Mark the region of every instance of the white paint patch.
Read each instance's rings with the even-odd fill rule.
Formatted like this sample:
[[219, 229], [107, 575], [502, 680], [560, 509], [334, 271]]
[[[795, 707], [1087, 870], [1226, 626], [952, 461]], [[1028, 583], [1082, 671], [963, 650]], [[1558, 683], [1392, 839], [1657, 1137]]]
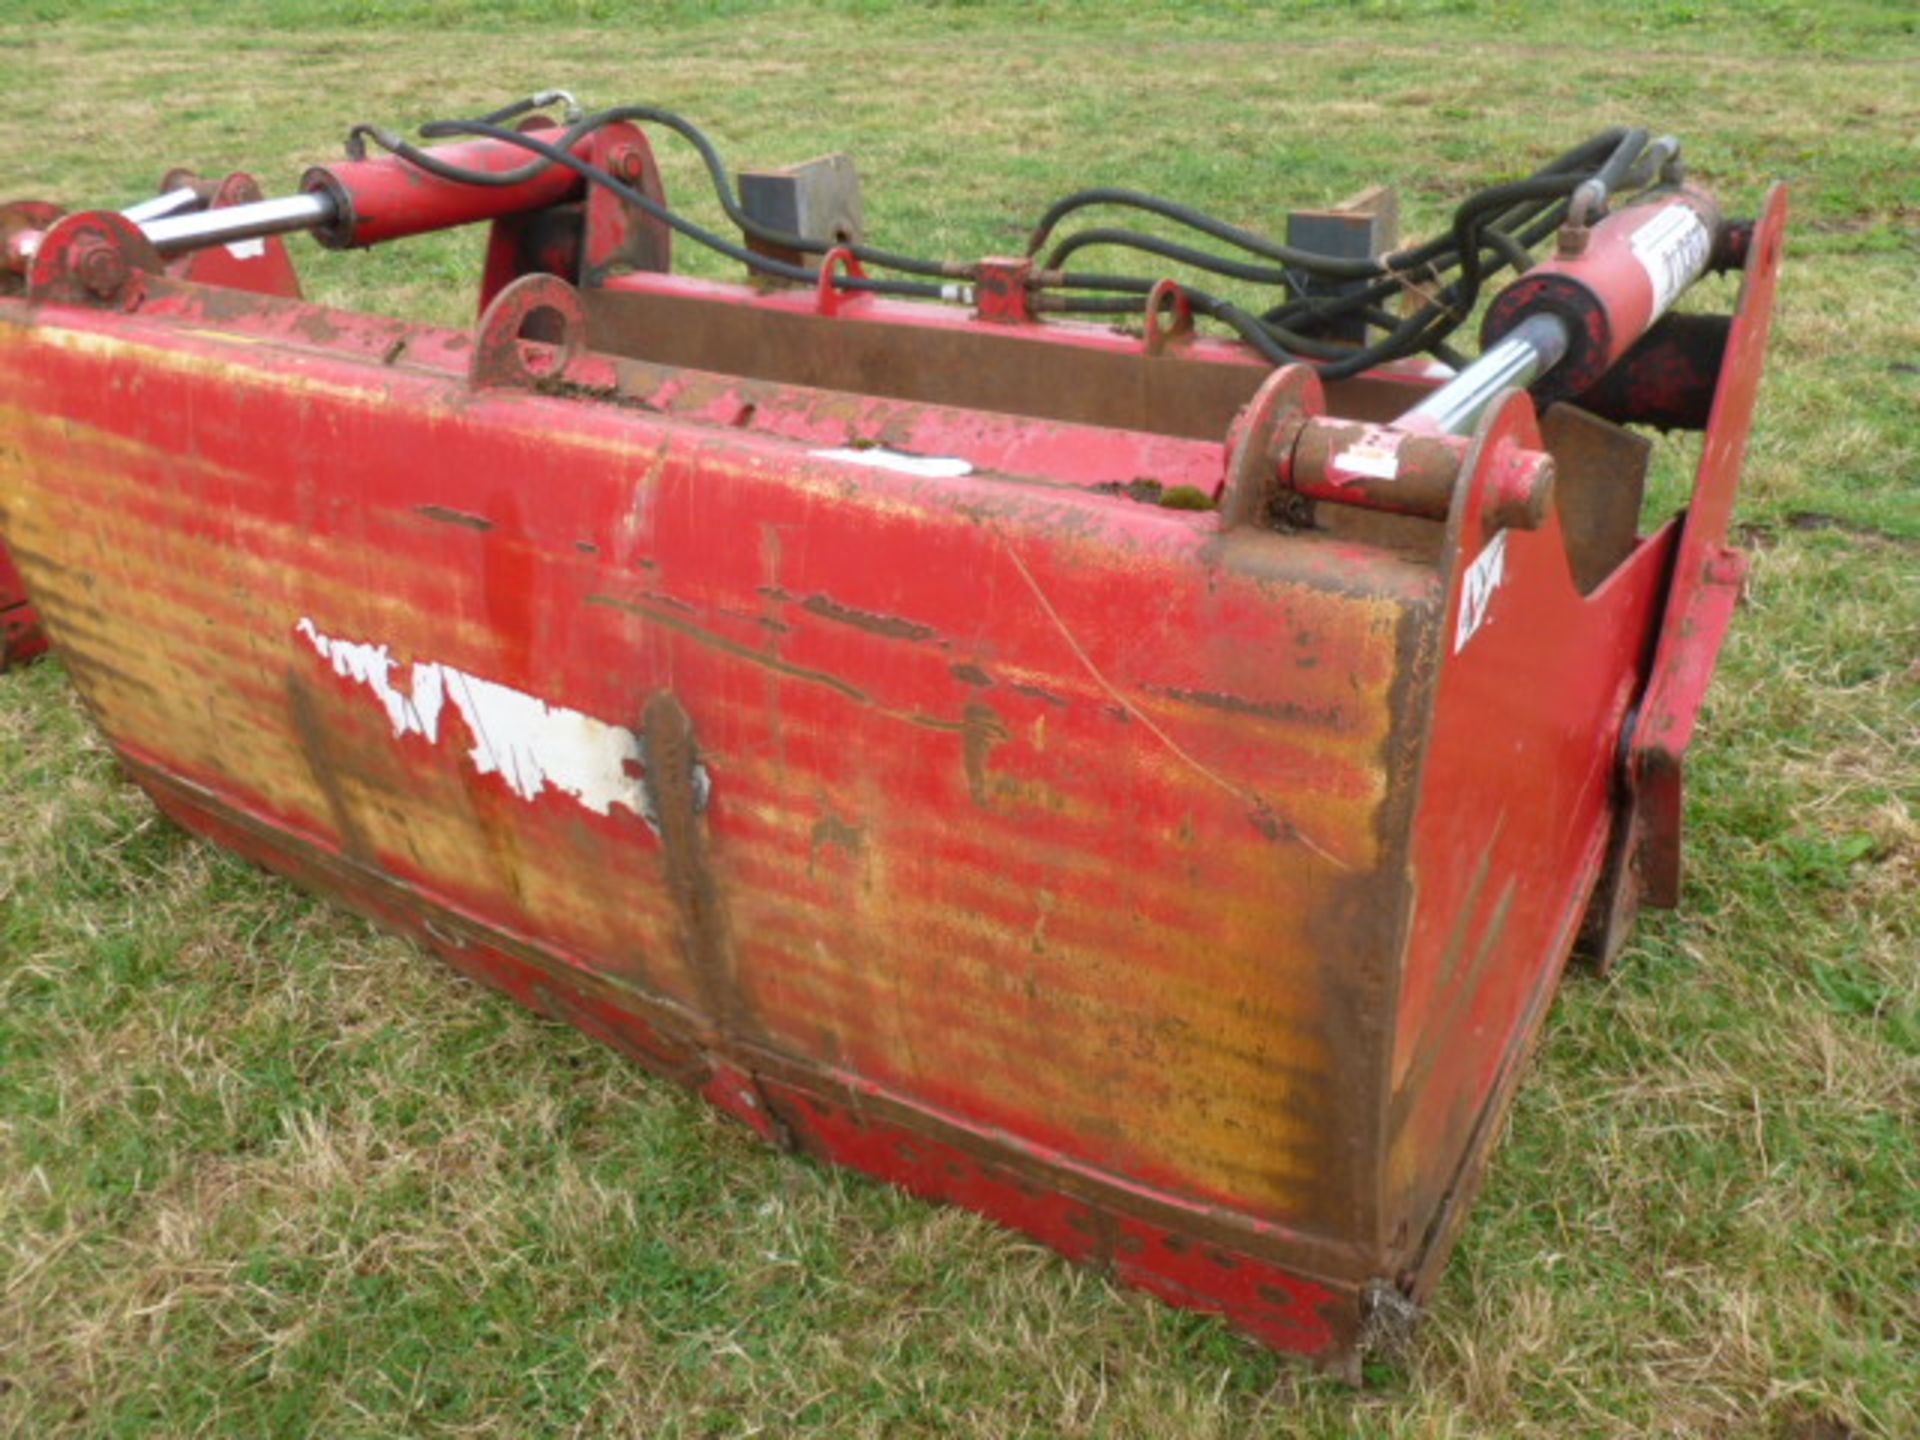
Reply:
[[1655, 298], [1650, 320], [1660, 318], [1678, 295], [1704, 271], [1711, 247], [1711, 236], [1703, 219], [1686, 203], [1675, 203], [1665, 208], [1634, 232], [1630, 240], [1631, 249], [1648, 277]]
[[815, 457], [928, 478], [956, 478], [971, 474], [974, 468], [971, 463], [956, 457], [924, 457], [875, 446], [863, 448], [850, 447], [818, 450], [809, 452]]
[[[529, 693], [429, 660], [398, 666], [386, 645], [327, 637], [306, 617], [294, 627], [338, 675], [367, 690], [385, 713], [396, 739], [413, 734], [439, 745], [443, 713], [450, 702], [474, 740], [466, 756], [478, 774], [499, 776], [518, 798], [533, 803], [549, 790], [561, 792], [592, 813], [607, 817], [617, 805], [656, 825], [656, 811], [646, 784], [644, 747], [635, 733], [572, 709], [552, 705]], [[695, 807], [704, 808], [710, 781], [703, 767], [695, 766]]]
[[263, 237], [229, 243], [225, 248], [234, 259], [243, 260], [258, 258], [266, 254], [266, 242]]
[[1503, 530], [1487, 545], [1469, 566], [1463, 578], [1453, 649], [1456, 655], [1487, 621], [1493, 600], [1505, 577], [1505, 556], [1508, 532]]

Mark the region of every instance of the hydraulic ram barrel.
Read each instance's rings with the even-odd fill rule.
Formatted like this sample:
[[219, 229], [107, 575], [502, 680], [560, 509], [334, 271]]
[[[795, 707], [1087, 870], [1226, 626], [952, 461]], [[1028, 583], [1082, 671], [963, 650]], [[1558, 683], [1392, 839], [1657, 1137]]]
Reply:
[[[565, 165], [549, 165], [512, 184], [479, 185], [441, 178], [395, 155], [311, 168], [302, 178], [302, 193], [191, 213], [177, 213], [197, 197], [185, 189], [134, 206], [125, 212], [162, 256], [304, 230], [331, 248], [354, 248], [540, 209], [578, 199], [586, 183]], [[528, 151], [488, 139], [433, 148], [434, 160], [462, 170], [504, 173], [528, 164]], [[13, 235], [0, 264], [22, 271], [41, 240], [36, 231]], [[575, 152], [587, 157], [592, 139], [580, 140]]]
[[1406, 428], [1452, 434], [1468, 434], [1498, 394], [1511, 386], [1532, 386], [1540, 406], [1581, 394], [1599, 380], [1707, 269], [1721, 225], [1717, 206], [1701, 193], [1683, 188], [1609, 215], [1573, 250], [1535, 267], [1506, 289], [1491, 305], [1482, 332], [1484, 351], [1476, 361], [1401, 417]]
[[[540, 167], [527, 177], [510, 184], [475, 184], [443, 178], [395, 155], [310, 168], [300, 184], [309, 197], [325, 197], [334, 205], [330, 217], [312, 228], [322, 244], [330, 248], [355, 248], [567, 203], [583, 195], [586, 182], [574, 171], [557, 163]], [[428, 153], [439, 164], [458, 170], [481, 171], [496, 175], [521, 169], [537, 159], [522, 147], [484, 139], [433, 147]], [[589, 159], [593, 142], [590, 136], [577, 142], [573, 153]], [[531, 133], [550, 140], [558, 137], [558, 129], [544, 125]]]

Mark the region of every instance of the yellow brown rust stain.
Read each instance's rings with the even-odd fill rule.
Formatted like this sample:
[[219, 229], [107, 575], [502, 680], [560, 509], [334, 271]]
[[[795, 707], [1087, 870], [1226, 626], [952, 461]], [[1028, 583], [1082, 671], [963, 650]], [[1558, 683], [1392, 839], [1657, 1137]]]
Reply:
[[[802, 1049], [823, 1045], [820, 1028], [856, 1062], [906, 1083], [959, 1083], [1005, 1112], [1042, 1114], [1112, 1146], [1112, 1161], [1180, 1180], [1198, 1192], [1235, 1196], [1276, 1217], [1338, 1219], [1337, 1140], [1324, 1132], [1324, 1118], [1346, 1112], [1330, 1076], [1341, 1056], [1328, 1045], [1323, 970], [1329, 897], [1368, 876], [1376, 855], [1372, 818], [1377, 788], [1363, 785], [1306, 801], [1301, 812], [1355, 868], [1345, 871], [1262, 832], [1206, 778], [1164, 753], [1136, 728], [1097, 765], [1048, 771], [1092, 827], [1116, 832], [1131, 821], [1116, 797], [1140, 786], [1185, 799], [1154, 804], [1190, 817], [1182, 825], [1136, 830], [1135, 863], [1117, 873], [1110, 858], [997, 821], [980, 838], [991, 860], [928, 865], [947, 838], [979, 827], [951, 806], [906, 806], [883, 787], [862, 818], [892, 856], [888, 882], [849, 918], [823, 883], [809, 890], [815, 819], [802, 814], [758, 839], [761, 870], [784, 865], [784, 883], [819, 906], [802, 911], [817, 944], [783, 943], [778, 960], [754, 947], [755, 967], [781, 965], [807, 998], [805, 1017], [764, 1016], [771, 1033]], [[1390, 721], [1384, 697], [1393, 672], [1392, 628], [1360, 624], [1352, 731], [1337, 737], [1364, 772], [1375, 762]], [[1250, 717], [1205, 707], [1177, 730], [1183, 744], [1205, 751], [1208, 727], [1233, 735]], [[1033, 946], [1037, 894], [1052, 896], [1042, 948]], [[758, 793], [763, 780], [743, 765], [733, 779]], [[1047, 677], [1053, 690], [1082, 691], [1069, 673]], [[1250, 793], [1258, 775], [1229, 776]], [[1016, 725], [999, 745], [1020, 747]], [[1109, 877], [1091, 895], [1086, 875]]]
[[867, 839], [864, 827], [853, 823], [830, 811], [815, 821], [810, 834], [808, 873], [810, 878], [814, 875], [823, 850], [837, 849], [851, 859], [861, 858], [866, 847]]
[[[1009, 685], [958, 722], [884, 710], [857, 683], [733, 642], [675, 611], [602, 595], [593, 599], [736, 657], [778, 687], [824, 687], [848, 699], [842, 744], [875, 758], [862, 789], [796, 769], [772, 744], [731, 761], [724, 783], [765, 820], [753, 841], [756, 872], [786, 889], [753, 898], [755, 914], [781, 913], [782, 932], [738, 920], [694, 779], [694, 729], [678, 698], [656, 694], [641, 721], [660, 829], [659, 851], [621, 844], [614, 866], [589, 831], [562, 847], [526, 846], [514, 862], [529, 919], [619, 946], [651, 941], [648, 982], [693, 1002], [720, 1023], [809, 1055], [834, 1048], [904, 1082], [940, 1083], [1006, 1115], [1052, 1115], [1101, 1141], [1094, 1157], [1283, 1218], [1328, 1214], [1341, 1192], [1327, 1172], [1337, 1055], [1327, 1033], [1330, 896], [1378, 863], [1378, 774], [1396, 662], [1390, 607], [1302, 592], [1293, 598], [1342, 670], [1340, 724], [1280, 707], [1267, 714], [1141, 691], [1125, 675], [1112, 680], [1177, 748], [1118, 718], [1092, 747], [1031, 742], [1033, 714], [1070, 718], [1110, 703], [1066, 648], [995, 661]], [[144, 738], [156, 755], [183, 755], [377, 853], [416, 854], [429, 874], [462, 877], [485, 841], [448, 757], [403, 751], [380, 733], [380, 717], [316, 687], [304, 723], [285, 696], [290, 624], [300, 604], [328, 605], [332, 632], [401, 638], [419, 631], [396, 597], [344, 597], [316, 569], [348, 559], [375, 575], [387, 552], [348, 536], [289, 572], [305, 536], [279, 534], [272, 562], [218, 537], [152, 543], [153, 522], [114, 517], [120, 497], [171, 505], [157, 484], [133, 485], [110, 469], [66, 478], [55, 496], [0, 454], [4, 499], [29, 543], [77, 573], [48, 579], [52, 592], [88, 606], [86, 656], [127, 670], [126, 684], [90, 683], [111, 734]], [[1279, 788], [1244, 741], [1251, 730], [1309, 752], [1349, 782], [1324, 792]], [[844, 837], [818, 834], [823, 793], [834, 815], [856, 814], [874, 883], [855, 892], [820, 856]], [[1055, 796], [1072, 827], [1047, 831], [977, 803], [1005, 776]], [[208, 593], [238, 586], [254, 616], [243, 634], [210, 634], [179, 571]], [[276, 694], [284, 712], [222, 730], [197, 695]], [[1216, 695], [1256, 693], [1227, 672], [1250, 663], [1231, 636], [1196, 635], [1201, 672], [1227, 675]], [[803, 1015], [760, 1014], [752, 1001], [760, 975], [783, 975], [816, 997]], [[299, 730], [337, 731], [330, 770], [352, 820], [336, 817]], [[934, 773], [951, 794], [933, 806], [891, 780]], [[1348, 868], [1285, 840], [1295, 825]], [[1129, 835], [1128, 865], [1117, 867], [1110, 836]], [[1036, 947], [1039, 895], [1053, 897]], [[584, 866], [619, 882], [589, 886]]]
[[993, 749], [1009, 740], [1009, 732], [997, 711], [983, 703], [971, 702], [965, 708], [961, 731], [964, 766], [969, 791], [974, 804], [985, 808], [990, 802], [988, 762]]
[[684, 617], [666, 612], [657, 606], [626, 600], [608, 594], [589, 594], [586, 603], [629, 613], [678, 631], [698, 641], [747, 661], [795, 678], [836, 690], [851, 699], [864, 704], [868, 698], [860, 689], [841, 677], [819, 670], [790, 663], [777, 656], [733, 641]]
[[742, 1000], [729, 911], [710, 859], [706, 818], [709, 781], [699, 759], [690, 718], [677, 696], [664, 691], [647, 701], [641, 729], [648, 788], [659, 833], [663, 882], [678, 915], [678, 940], [683, 961], [698, 990], [705, 1012], [724, 1038], [757, 1034], [757, 1027]]
[[[787, 989], [807, 995], [805, 1014], [762, 1016], [770, 1031], [798, 1050], [850, 1054], [856, 1062], [905, 1083], [961, 1084], [1010, 1111], [1049, 1114], [1207, 1192], [1237, 1196], [1274, 1215], [1306, 1217], [1341, 1195], [1322, 1118], [1347, 1113], [1329, 1079], [1338, 1055], [1327, 1046], [1324, 981], [1327, 895], [1368, 872], [1375, 859], [1374, 809], [1383, 786], [1375, 770], [1391, 719], [1385, 699], [1395, 672], [1394, 627], [1349, 607], [1337, 638], [1353, 661], [1351, 727], [1318, 737], [1323, 756], [1372, 779], [1288, 804], [1346, 857], [1340, 872], [1286, 844], [1284, 825], [1236, 807], [1223, 825], [1216, 775], [1201, 775], [1140, 737], [1057, 777], [1092, 824], [1127, 825], [1113, 798], [1134, 784], [1165, 785], [1189, 797], [1184, 814], [1207, 813], [1210, 822], [1141, 835], [1137, 866], [1114, 880], [1093, 911], [1133, 911], [1131, 927], [1089, 926], [1086, 896], [1049, 914], [1045, 951], [1032, 950], [1034, 877], [1111, 869], [1111, 861], [1088, 850], [1049, 844], [1017, 829], [994, 833], [992, 862], [927, 871], [925, 857], [965, 822], [949, 807], [904, 807], [886, 794], [865, 813], [894, 857], [890, 882], [851, 918], [824, 893], [796, 912], [816, 939], [754, 949], [756, 966], [778, 967]], [[796, 907], [815, 868], [814, 819], [789, 806], [788, 877]], [[1204, 750], [1197, 731], [1229, 733], [1255, 719], [1226, 706], [1181, 723], [1182, 741]], [[763, 814], [783, 776], [759, 777], [744, 760], [729, 773]], [[757, 873], [778, 865], [776, 835], [759, 832]], [[1085, 692], [1070, 671], [1044, 676], [1056, 690]], [[1170, 845], [1202, 852], [1197, 877]], [[1255, 721], [1275, 729], [1306, 718], [1273, 713]], [[1240, 775], [1234, 788], [1244, 799], [1261, 778]], [[1018, 949], [1024, 967], [1015, 973], [1006, 958]]]
[[936, 639], [938, 632], [933, 626], [899, 617], [863, 610], [843, 604], [824, 594], [813, 594], [800, 602], [803, 609], [822, 618], [853, 627], [881, 637], [920, 642]]
[[347, 856], [363, 863], [373, 863], [376, 857], [340, 784], [334, 735], [320, 717], [309, 685], [299, 674], [290, 670], [286, 682], [287, 708], [314, 783], [321, 792]]
[[[385, 553], [349, 536], [319, 546], [289, 527], [251, 523], [244, 544], [231, 534], [247, 517], [230, 517], [225, 534], [203, 535], [190, 525], [198, 474], [180, 474], [181, 458], [47, 417], [35, 417], [19, 429], [20, 447], [0, 446], [0, 492], [13, 499], [14, 530], [30, 555], [46, 553], [29, 578], [51, 612], [75, 682], [110, 738], [135, 745], [185, 774], [223, 776], [222, 787], [363, 857], [399, 857], [458, 894], [469, 894], [477, 876], [496, 881], [534, 926], [549, 927], [568, 943], [631, 957], [628, 967], [673, 994], [690, 995], [673, 962], [666, 899], [597, 885], [606, 842], [597, 834], [560, 847], [514, 846], [504, 797], [475, 795], [448, 754], [397, 743], [376, 711], [333, 695], [331, 673], [292, 632], [292, 620], [311, 610], [347, 634], [401, 636], [418, 631], [424, 618], [397, 597], [347, 588], [301, 564], [303, 557], [384, 573]], [[312, 667], [297, 696], [288, 689], [289, 666]], [[452, 614], [432, 617], [433, 626], [457, 637], [462, 623]], [[53, 453], [73, 462], [43, 471]]]

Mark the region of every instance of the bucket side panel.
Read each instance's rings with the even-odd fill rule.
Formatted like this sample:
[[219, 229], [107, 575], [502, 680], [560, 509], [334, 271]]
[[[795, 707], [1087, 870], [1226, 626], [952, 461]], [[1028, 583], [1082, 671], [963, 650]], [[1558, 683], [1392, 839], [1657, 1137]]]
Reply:
[[0, 326], [0, 490], [16, 551], [85, 699], [114, 744], [154, 780], [180, 781], [257, 826], [281, 827], [504, 940], [533, 943], [585, 975], [671, 1008], [701, 1064], [760, 1055], [850, 1076], [925, 1110], [1163, 1192], [1288, 1227], [1318, 1274], [1361, 1268], [1375, 1164], [1366, 1081], [1383, 1041], [1343, 992], [1379, 966], [1395, 878], [1379, 873], [1385, 751], [1410, 611], [1433, 602], [1428, 572], [1361, 549], [1261, 534], [1221, 538], [1211, 520], [1045, 486], [847, 466], [789, 445], [536, 394], [475, 392], [444, 377], [96, 317], [71, 328]]
[[[1670, 531], [1645, 542], [1589, 596], [1573, 583], [1557, 513], [1538, 530], [1485, 533], [1475, 494], [1451, 522], [1456, 558], [1412, 833], [1411, 878], [1414, 900], [1403, 965], [1390, 1081], [1388, 1211], [1390, 1237], [1420, 1287], [1430, 1282], [1452, 1241], [1593, 890], [1612, 828], [1622, 730], [1644, 678], [1651, 632], [1671, 555]], [[1502, 443], [1539, 447], [1531, 406], [1512, 397], [1484, 451], [1496, 465]]]

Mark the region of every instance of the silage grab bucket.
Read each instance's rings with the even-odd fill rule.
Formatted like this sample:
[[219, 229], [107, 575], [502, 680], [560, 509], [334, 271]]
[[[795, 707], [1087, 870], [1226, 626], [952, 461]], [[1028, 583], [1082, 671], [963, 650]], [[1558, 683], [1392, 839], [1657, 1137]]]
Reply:
[[[476, 328], [438, 328], [304, 302], [277, 234], [182, 247], [179, 226], [259, 201], [257, 189], [212, 190], [174, 220], [7, 208], [15, 293], [0, 300], [0, 519], [0, 608], [16, 658], [44, 632], [126, 770], [180, 823], [414, 937], [464, 971], [695, 1089], [771, 1142], [976, 1209], [1174, 1303], [1217, 1312], [1266, 1343], [1350, 1369], [1374, 1307], [1424, 1296], [1449, 1250], [1566, 957], [1577, 944], [1610, 958], [1642, 902], [1676, 903], [1681, 763], [1743, 573], [1725, 539], [1768, 329], [1786, 205], [1777, 188], [1750, 226], [1709, 220], [1715, 263], [1746, 271], [1732, 316], [1669, 315], [1646, 209], [1620, 208], [1514, 284], [1535, 296], [1617, 250], [1596, 302], [1619, 334], [1575, 337], [1589, 377], [1565, 396], [1496, 384], [1461, 425], [1427, 423], [1449, 371], [1417, 357], [1330, 379], [1197, 329], [1185, 289], [1157, 285], [1131, 324], [1048, 314], [1046, 276], [1026, 257], [966, 267], [941, 302], [846, 287], [870, 271], [856, 248], [816, 256], [815, 284], [741, 284], [673, 275], [669, 227], [629, 195], [662, 196], [645, 130], [623, 121], [579, 142], [625, 195], [557, 166], [521, 188], [457, 186], [362, 158], [318, 172], [332, 244], [368, 244], [459, 223], [493, 224]], [[1646, 419], [1706, 430], [1687, 511], [1641, 535]], [[520, 163], [511, 145], [466, 140], [466, 163]]]

